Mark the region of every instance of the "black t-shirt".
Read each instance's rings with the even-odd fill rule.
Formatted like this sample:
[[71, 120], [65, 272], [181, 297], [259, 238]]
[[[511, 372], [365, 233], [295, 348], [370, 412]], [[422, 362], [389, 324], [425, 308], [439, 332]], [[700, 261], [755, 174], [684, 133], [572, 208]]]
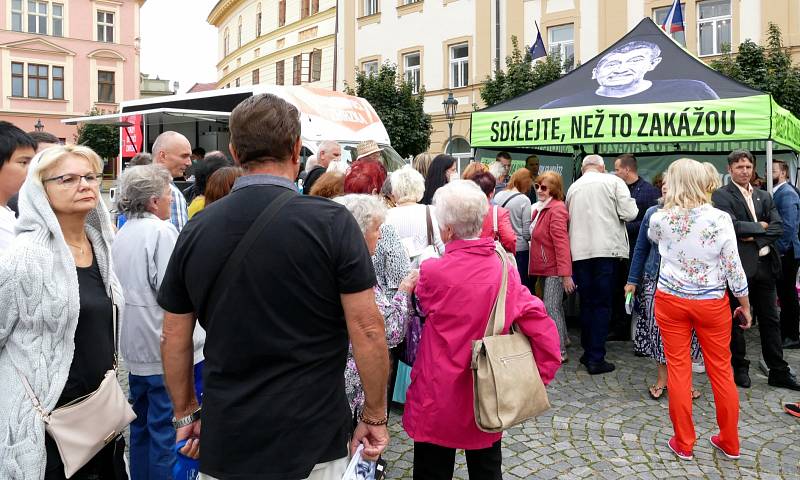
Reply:
[[95, 257], [90, 267], [83, 268], [77, 267], [80, 301], [80, 310], [78, 322], [74, 337], [74, 354], [65, 386], [56, 406], [61, 406], [96, 390], [100, 385], [106, 372], [113, 367], [114, 347], [113, 331], [112, 302], [107, 292]]
[[353, 217], [344, 207], [324, 198], [297, 195], [282, 208], [244, 259], [226, 294], [209, 299], [210, 289], [223, 287], [214, 283], [226, 260], [256, 218], [284, 189], [274, 177], [260, 176], [258, 183], [239, 188], [255, 179], [241, 177], [231, 194], [203, 210], [182, 230], [163, 280], [158, 299], [163, 309], [175, 313], [197, 312], [200, 324], [206, 329], [201, 472], [224, 479], [286, 479], [307, 477], [315, 464], [345, 457], [350, 425], [350, 413], [344, 389], [344, 372], [349, 341], [339, 295], [370, 289], [377, 283], [366, 243]]
[[305, 195], [309, 195], [311, 191], [313, 185], [319, 178], [322, 174], [326, 172], [326, 168], [321, 166], [316, 166], [307, 174], [303, 184], [303, 192]]
[[651, 103], [685, 101], [714, 100], [720, 97], [704, 82], [698, 80], [684, 79], [674, 79], [672, 80], [653, 80], [650, 88], [636, 94], [623, 97], [608, 97], [595, 94], [597, 86], [593, 84], [589, 90], [557, 99], [542, 105], [541, 109], [583, 106]]

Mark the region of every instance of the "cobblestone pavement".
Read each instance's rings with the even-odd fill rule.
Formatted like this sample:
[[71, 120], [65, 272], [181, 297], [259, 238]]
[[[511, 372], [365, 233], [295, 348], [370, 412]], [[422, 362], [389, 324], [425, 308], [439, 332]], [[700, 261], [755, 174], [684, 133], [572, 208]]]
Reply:
[[[612, 342], [608, 344], [608, 359], [617, 365], [616, 372], [592, 377], [575, 361], [581, 354], [577, 332], [571, 332], [573, 345], [568, 349], [571, 360], [563, 366], [548, 391], [553, 409], [537, 419], [506, 432], [503, 439], [503, 470], [505, 479], [657, 478], [760, 479], [800, 478], [800, 421], [782, 412], [782, 403], [800, 400], [800, 392], [768, 387], [766, 376], [757, 368], [760, 349], [755, 327], [748, 335], [748, 353], [752, 363], [750, 371], [753, 385], [750, 389], [739, 389], [741, 411], [740, 416], [741, 460], [732, 461], [717, 453], [706, 439], [717, 432], [711, 387], [705, 374], [695, 374], [695, 385], [702, 390], [703, 396], [694, 402], [694, 418], [698, 437], [694, 461], [679, 461], [665, 445], [672, 433], [666, 397], [659, 401], [651, 400], [645, 387], [655, 381], [656, 369], [651, 360], [633, 356], [631, 342]], [[412, 478], [413, 444], [403, 431], [398, 413], [393, 412], [390, 423], [392, 442], [385, 457], [388, 462], [387, 479]], [[464, 453], [458, 452], [454, 479], [468, 479]], [[795, 370], [800, 370], [800, 350], [787, 350], [784, 355]]]

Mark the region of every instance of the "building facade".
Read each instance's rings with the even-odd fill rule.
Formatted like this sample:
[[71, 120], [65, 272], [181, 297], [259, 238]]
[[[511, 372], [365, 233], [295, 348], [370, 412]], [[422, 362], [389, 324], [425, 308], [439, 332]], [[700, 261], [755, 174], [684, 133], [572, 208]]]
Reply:
[[172, 95], [176, 94], [179, 88], [179, 82], [175, 81], [175, 82], [157, 77], [152, 79], [148, 74], [140, 73], [139, 98], [149, 98], [168, 95]]
[[13, 123], [30, 132], [40, 120], [44, 131], [52, 133], [67, 143], [75, 142], [76, 127], [62, 124], [61, 119], [85, 115], [93, 109], [114, 113], [122, 100], [136, 99], [139, 95], [139, 10], [146, 0], [0, 0], [0, 119]]
[[[316, 2], [309, 0], [272, 0], [250, 1], [220, 0], [208, 20], [220, 28], [219, 87], [250, 84], [247, 78], [257, 65], [262, 69], [258, 77], [262, 82], [277, 83], [274, 74], [278, 58], [284, 62], [283, 84], [291, 84], [292, 75], [286, 71], [294, 58], [312, 50], [303, 46], [300, 33], [316, 26], [317, 36], [306, 42], [325, 39], [321, 60], [323, 81], [316, 84], [328, 88], [343, 89], [346, 83], [353, 84], [357, 71], [374, 72], [384, 61], [396, 64], [399, 72], [417, 89], [425, 89], [425, 109], [434, 118], [430, 152], [448, 151], [449, 123], [444, 114], [442, 103], [451, 91], [459, 103], [453, 125], [452, 153], [469, 156], [470, 112], [483, 106], [479, 92], [486, 79], [511, 51], [513, 37], [517, 37], [521, 48], [527, 48], [535, 41], [538, 25], [548, 51], [560, 53], [567, 70], [587, 61], [615, 42], [647, 16], [662, 23], [673, 0], [337, 0], [319, 0], [320, 10], [314, 10]], [[763, 45], [769, 22], [776, 23], [781, 29], [785, 43], [800, 62], [800, 0], [686, 0], [682, 3], [685, 31], [673, 34], [674, 39], [703, 61], [711, 61], [729, 49], [735, 51], [740, 43], [749, 38]], [[299, 83], [306, 83], [305, 62], [292, 68], [300, 69]], [[254, 36], [252, 32], [259, 24], [261, 36]], [[306, 7], [314, 14], [303, 17]], [[254, 21], [259, 11], [263, 20]]]
[[336, 0], [220, 0], [208, 15], [208, 22], [218, 28], [218, 88], [245, 86], [262, 83], [282, 85], [309, 85], [331, 89], [336, 82], [335, 75]]

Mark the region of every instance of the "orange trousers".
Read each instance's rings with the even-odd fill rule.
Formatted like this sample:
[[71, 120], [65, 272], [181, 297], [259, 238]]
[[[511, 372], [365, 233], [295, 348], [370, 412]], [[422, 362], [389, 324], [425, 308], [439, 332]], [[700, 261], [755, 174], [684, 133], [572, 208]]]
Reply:
[[692, 415], [692, 400], [691, 395], [692, 381], [691, 358], [690, 354], [692, 329], [696, 332], [703, 354], [706, 370], [713, 392], [721, 445], [727, 452], [739, 452], [738, 422], [739, 412], [739, 395], [733, 379], [730, 348], [731, 332], [731, 313], [727, 295], [721, 299], [693, 300], [677, 297], [657, 290], [654, 303], [655, 316], [662, 338], [667, 363], [669, 411], [678, 447], [686, 451], [692, 451], [696, 438]]

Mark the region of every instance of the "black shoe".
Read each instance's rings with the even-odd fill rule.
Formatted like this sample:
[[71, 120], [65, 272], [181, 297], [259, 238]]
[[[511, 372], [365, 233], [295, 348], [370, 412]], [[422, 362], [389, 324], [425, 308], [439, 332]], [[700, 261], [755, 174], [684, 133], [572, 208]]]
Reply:
[[608, 341], [629, 341], [630, 339], [628, 335], [621, 333], [613, 332], [608, 335], [607, 340]]
[[734, 380], [736, 385], [743, 388], [751, 388], [751, 380], [747, 371], [734, 371]]
[[786, 337], [783, 341], [782, 346], [783, 349], [800, 349], [800, 340], [795, 340], [787, 338]]
[[768, 384], [773, 387], [784, 388], [796, 391], [800, 391], [800, 385], [795, 378], [795, 377], [787, 373], [786, 374], [773, 378], [771, 375], [768, 380]]
[[585, 354], [583, 356], [582, 354], [580, 358], [579, 359], [579, 363], [580, 363], [585, 366], [586, 364], [587, 366], [587, 362]]
[[613, 372], [615, 369], [615, 364], [605, 361], [595, 364], [586, 364], [587, 371], [591, 375], [605, 374], [606, 373]]

